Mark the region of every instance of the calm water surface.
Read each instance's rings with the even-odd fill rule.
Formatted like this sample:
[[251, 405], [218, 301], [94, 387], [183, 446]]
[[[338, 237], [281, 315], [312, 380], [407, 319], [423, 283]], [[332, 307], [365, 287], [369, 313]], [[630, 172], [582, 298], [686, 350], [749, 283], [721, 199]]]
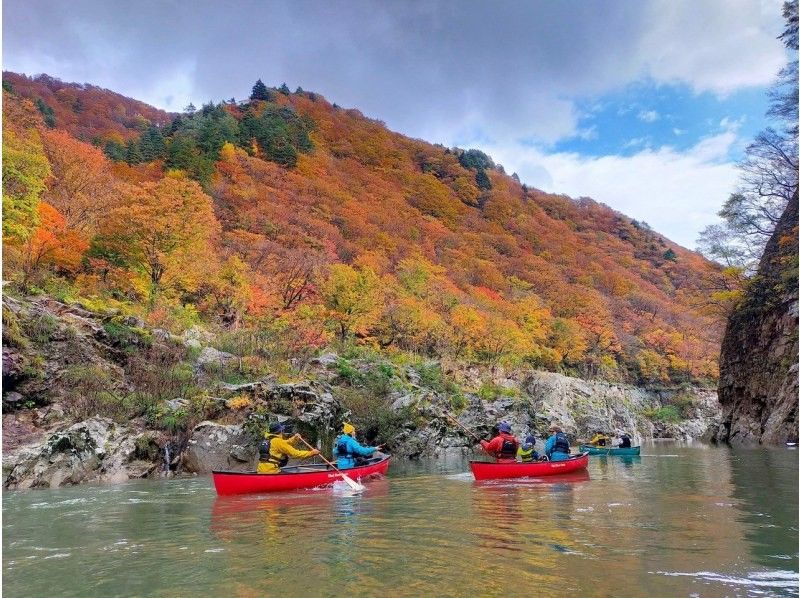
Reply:
[[798, 452], [780, 449], [735, 450], [659, 443], [644, 447], [642, 458], [591, 457], [588, 475], [564, 480], [475, 483], [464, 460], [392, 464], [389, 478], [372, 481], [363, 495], [351, 496], [340, 487], [300, 493], [216, 498], [210, 478], [138, 482], [119, 485], [3, 493], [3, 589], [7, 596], [264, 596], [420, 595], [453, 596], [559, 593], [587, 596], [781, 596], [798, 594]]

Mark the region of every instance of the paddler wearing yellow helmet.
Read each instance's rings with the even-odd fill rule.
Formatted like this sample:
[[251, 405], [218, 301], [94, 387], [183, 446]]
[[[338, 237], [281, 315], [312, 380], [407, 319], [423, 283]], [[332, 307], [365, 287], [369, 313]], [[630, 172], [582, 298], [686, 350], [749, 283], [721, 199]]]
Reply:
[[288, 464], [289, 458], [304, 459], [320, 454], [318, 450], [304, 450], [295, 448], [292, 444], [300, 435], [293, 435], [293, 430], [290, 423], [273, 422], [270, 426], [259, 446], [259, 462], [257, 468], [257, 474], [275, 474], [280, 473], [280, 469]]
[[337, 462], [338, 469], [346, 469], [354, 467], [361, 461], [366, 458], [371, 456], [376, 452], [380, 450], [380, 446], [372, 447], [363, 447], [355, 438], [356, 429], [352, 424], [345, 422], [342, 428], [342, 434], [335, 439], [333, 450], [333, 455]]

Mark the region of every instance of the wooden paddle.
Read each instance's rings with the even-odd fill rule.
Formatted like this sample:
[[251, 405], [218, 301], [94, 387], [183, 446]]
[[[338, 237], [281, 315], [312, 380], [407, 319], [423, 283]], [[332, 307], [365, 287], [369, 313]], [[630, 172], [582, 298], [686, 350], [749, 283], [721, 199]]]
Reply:
[[443, 410], [442, 412], [445, 417], [455, 424], [464, 431], [470, 435], [474, 438], [479, 442], [481, 441], [481, 438], [477, 436], [474, 432], [463, 426], [460, 422]]
[[[345, 474], [331, 462], [329, 461], [320, 453], [318, 455], [324, 462], [338, 473], [351, 489], [357, 492], [361, 492], [365, 490], [365, 487]], [[311, 450], [316, 450], [313, 446], [308, 443], [303, 437], [298, 434], [297, 438]]]

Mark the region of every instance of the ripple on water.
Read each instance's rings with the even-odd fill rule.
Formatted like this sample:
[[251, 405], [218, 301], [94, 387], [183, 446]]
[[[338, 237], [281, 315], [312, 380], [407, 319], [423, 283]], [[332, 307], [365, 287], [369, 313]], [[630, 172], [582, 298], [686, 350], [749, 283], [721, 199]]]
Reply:
[[451, 474], [443, 476], [446, 480], [461, 481], [473, 481], [473, 475], [469, 472], [463, 472], [461, 473]]
[[715, 582], [730, 586], [738, 586], [750, 588], [770, 588], [775, 589], [796, 588], [800, 579], [797, 572], [778, 570], [771, 571], [756, 571], [747, 573], [745, 578], [729, 574], [705, 571], [695, 572], [672, 572], [658, 571], [649, 573], [673, 577], [689, 577], [711, 582]]
[[52, 502], [48, 502], [32, 503], [28, 508], [35, 509], [54, 509], [72, 505], [85, 504], [92, 502], [94, 502], [94, 499], [87, 497], [82, 497], [78, 498], [68, 499]]

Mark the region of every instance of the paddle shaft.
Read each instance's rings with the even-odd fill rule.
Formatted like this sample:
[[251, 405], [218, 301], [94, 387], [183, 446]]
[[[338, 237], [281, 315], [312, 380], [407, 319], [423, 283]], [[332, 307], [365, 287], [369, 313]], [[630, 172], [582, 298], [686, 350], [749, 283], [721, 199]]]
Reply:
[[[326, 459], [320, 452], [318, 455], [324, 462], [338, 473], [350, 486], [355, 488], [358, 487], [360, 488], [360, 485], [351, 478], [344, 473], [331, 462]], [[298, 434], [299, 440], [311, 450], [316, 450], [313, 446], [308, 443], [303, 437]]]
[[460, 428], [466, 432], [474, 438], [479, 442], [482, 440], [476, 434], [464, 426], [453, 417], [445, 411], [443, 411], [443, 414]]

